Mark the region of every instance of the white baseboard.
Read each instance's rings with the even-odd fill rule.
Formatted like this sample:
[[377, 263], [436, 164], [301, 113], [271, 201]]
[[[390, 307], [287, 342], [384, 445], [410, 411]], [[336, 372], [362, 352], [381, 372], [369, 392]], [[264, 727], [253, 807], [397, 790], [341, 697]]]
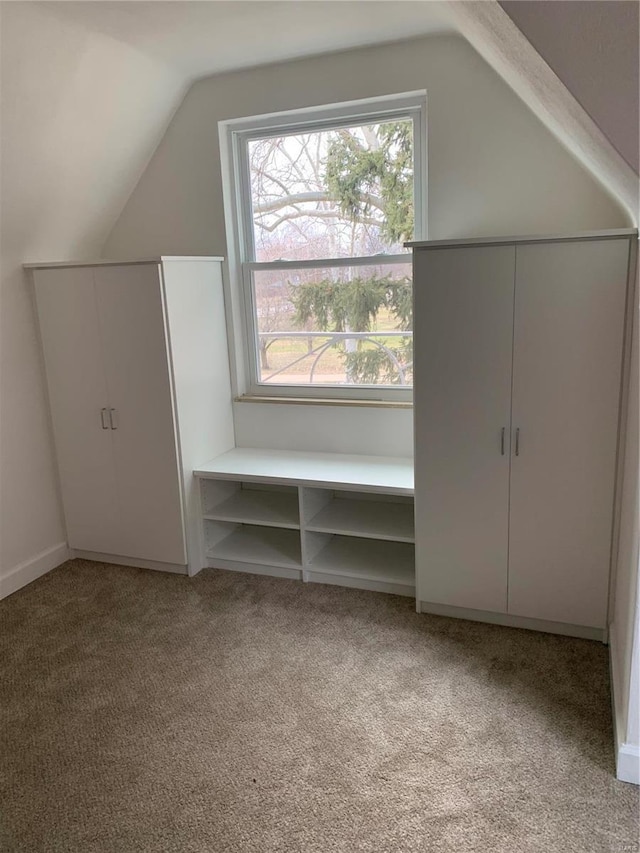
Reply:
[[277, 577], [283, 579], [302, 580], [302, 568], [295, 568], [266, 566], [259, 564], [254, 564], [231, 560], [223, 560], [215, 558], [207, 558], [207, 567], [210, 568], [252, 574]]
[[640, 746], [632, 744], [623, 743], [617, 750], [616, 763], [617, 777], [620, 781], [640, 785]]
[[420, 601], [417, 610], [419, 612], [473, 621], [477, 621], [509, 627], [518, 628], [579, 638], [595, 640], [603, 643], [607, 643], [607, 629], [568, 624], [558, 622], [471, 609]]
[[66, 543], [59, 543], [43, 551], [32, 558], [19, 564], [0, 577], [0, 599], [10, 595], [60, 565], [70, 558], [70, 553]]
[[612, 709], [614, 733], [614, 743], [616, 767], [616, 776], [621, 781], [640, 785], [640, 746], [626, 742], [626, 728], [624, 720], [624, 705], [626, 698], [622, 693], [621, 673], [619, 671], [617, 649], [617, 635], [613, 624], [610, 631], [610, 642], [609, 647]]
[[74, 549], [72, 553], [74, 557], [87, 560], [131, 567], [147, 569], [187, 575], [187, 566], [182, 564], [168, 563], [131, 557], [109, 554], [100, 552], [86, 551]]

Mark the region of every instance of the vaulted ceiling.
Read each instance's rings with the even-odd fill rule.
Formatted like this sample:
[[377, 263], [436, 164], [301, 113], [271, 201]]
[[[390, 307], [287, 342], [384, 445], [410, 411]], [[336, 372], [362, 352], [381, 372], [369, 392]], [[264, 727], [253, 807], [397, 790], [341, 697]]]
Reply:
[[[584, 113], [570, 95], [554, 107], [561, 120], [554, 120], [548, 101], [540, 97], [540, 70], [548, 72], [541, 85], [548, 95], [549, 79], [562, 86], [497, 3], [338, 0], [334, 2], [189, 2], [67, 2], [2, 3], [2, 188], [4, 201], [3, 240], [22, 257], [88, 254], [99, 250], [193, 79], [205, 75], [292, 58], [441, 32], [461, 32], [587, 167], [629, 210], [634, 208], [634, 189], [631, 171], [585, 112], [588, 127], [570, 114], [567, 105]], [[522, 56], [529, 51], [541, 65], [527, 69]], [[507, 43], [516, 36], [522, 40], [514, 47]], [[605, 3], [610, 8], [629, 4]]]
[[289, 2], [227, 2], [182, 2], [178, 0], [139, 2], [69, 2], [63, 0], [55, 3], [40, 3], [51, 13], [81, 25], [89, 31], [116, 39], [156, 60], [166, 63], [191, 79], [231, 70], [367, 45], [454, 30], [447, 13], [447, 3], [391, 0], [364, 3], [352, 0]]
[[639, 133], [640, 77], [638, 41], [640, 5], [636, 0], [616, 0], [604, 3], [591, 0], [555, 0], [551, 3], [538, 0], [505, 0], [501, 5], [540, 55], [546, 61], [637, 174], [639, 161]]

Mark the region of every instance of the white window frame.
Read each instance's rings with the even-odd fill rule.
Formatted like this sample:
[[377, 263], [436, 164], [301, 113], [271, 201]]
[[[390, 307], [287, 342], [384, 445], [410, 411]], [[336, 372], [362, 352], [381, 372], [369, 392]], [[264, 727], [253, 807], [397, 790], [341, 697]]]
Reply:
[[288, 134], [356, 124], [378, 123], [408, 116], [413, 122], [414, 160], [414, 240], [427, 240], [427, 163], [426, 92], [420, 91], [382, 97], [219, 122], [224, 205], [228, 251], [226, 292], [234, 393], [237, 397], [322, 399], [353, 401], [411, 402], [413, 389], [401, 386], [329, 385], [260, 383], [255, 306], [253, 302], [252, 272], [263, 269], [295, 269], [363, 265], [382, 266], [412, 259], [405, 254], [292, 261], [260, 262], [251, 259], [255, 257], [249, 170], [248, 141], [284, 132]]

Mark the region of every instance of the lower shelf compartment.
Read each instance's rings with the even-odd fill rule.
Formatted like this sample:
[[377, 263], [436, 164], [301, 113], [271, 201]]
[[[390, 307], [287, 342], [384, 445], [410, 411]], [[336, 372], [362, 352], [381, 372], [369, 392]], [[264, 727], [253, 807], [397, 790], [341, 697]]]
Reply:
[[219, 559], [220, 558], [209, 558], [207, 561], [207, 567], [211, 569], [230, 571], [249, 574], [259, 575], [301, 581], [303, 580], [303, 573], [301, 568], [287, 568], [275, 566], [271, 566]]
[[215, 560], [280, 567], [290, 569], [302, 569], [299, 532], [285, 529], [247, 525], [239, 525], [226, 536], [220, 539], [207, 549], [207, 557], [211, 562]]
[[311, 561], [308, 567], [308, 580], [312, 581], [339, 584], [411, 596], [415, 595], [415, 555], [414, 548], [411, 544], [342, 536], [333, 536]]

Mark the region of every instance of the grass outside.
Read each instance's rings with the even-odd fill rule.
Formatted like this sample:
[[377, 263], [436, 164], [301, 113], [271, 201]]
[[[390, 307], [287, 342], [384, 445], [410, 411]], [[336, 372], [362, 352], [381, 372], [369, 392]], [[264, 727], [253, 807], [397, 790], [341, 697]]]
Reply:
[[[327, 341], [318, 333], [310, 332], [309, 338], [291, 338], [275, 339], [269, 343], [266, 353], [261, 353], [261, 378], [263, 382], [284, 383], [309, 382], [311, 370], [314, 369], [314, 381], [319, 383], [346, 382], [343, 345], [333, 345], [319, 353], [318, 348]], [[399, 336], [385, 336], [384, 331], [397, 331], [394, 323], [395, 319], [381, 313], [375, 328], [371, 332], [372, 338], [379, 344], [393, 349], [401, 346], [404, 339]], [[362, 344], [364, 348], [373, 350], [377, 348], [374, 343], [367, 341]], [[412, 376], [410, 371], [405, 378], [411, 383]], [[270, 379], [278, 370], [282, 372]], [[290, 364], [300, 358], [295, 365]], [[317, 350], [310, 354], [309, 349]], [[292, 323], [290, 330], [295, 331]]]

